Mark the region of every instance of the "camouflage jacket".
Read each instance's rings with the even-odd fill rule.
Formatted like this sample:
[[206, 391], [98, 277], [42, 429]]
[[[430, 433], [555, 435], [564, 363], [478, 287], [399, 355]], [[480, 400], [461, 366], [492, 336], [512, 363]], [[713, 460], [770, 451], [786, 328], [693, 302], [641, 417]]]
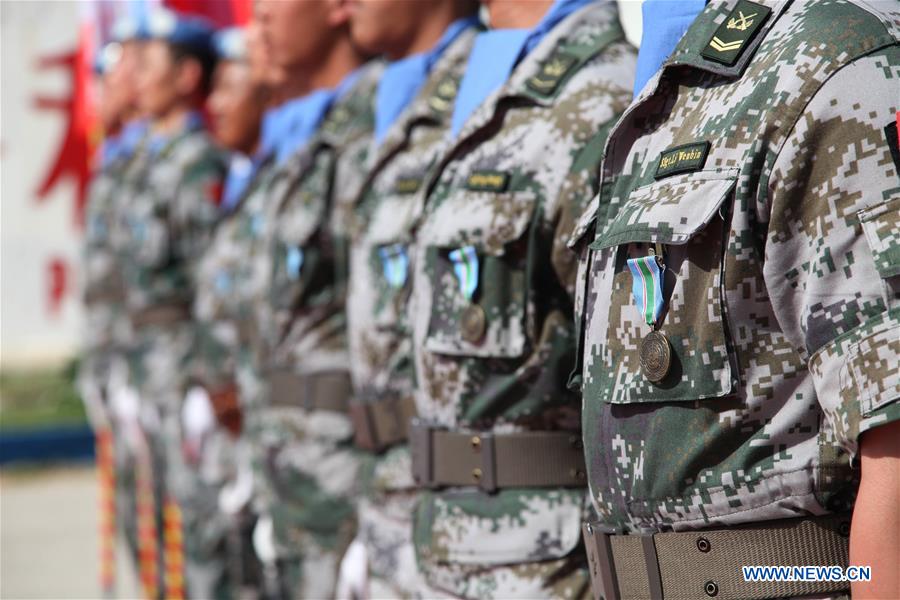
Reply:
[[[375, 154], [358, 203], [358, 230], [353, 233], [349, 287], [347, 306], [351, 374], [357, 401], [364, 402], [386, 394], [411, 398], [414, 384], [407, 306], [411, 285], [409, 260], [413, 231], [421, 214], [421, 203], [416, 195], [442, 150], [449, 142], [447, 135], [456, 94], [476, 32], [474, 28], [462, 34], [446, 49], [417, 95], [391, 128]], [[386, 467], [375, 472], [375, 488], [413, 487], [407, 450], [403, 448], [405, 469]]]
[[127, 198], [121, 191], [124, 173], [132, 157], [121, 155], [97, 169], [90, 184], [87, 204], [85, 208], [85, 233], [82, 253], [84, 302], [86, 317], [84, 348], [88, 351], [102, 351], [116, 347], [125, 348], [129, 341], [130, 324], [126, 315], [122, 266], [117, 250], [121, 237], [121, 215]]
[[208, 244], [213, 227], [220, 215], [218, 203], [227, 166], [224, 153], [215, 146], [197, 119], [192, 121], [190, 125], [167, 141], [156, 152], [151, 148], [152, 142], [145, 140], [126, 173], [124, 191], [129, 198], [124, 214], [125, 230], [123, 253], [127, 266], [124, 270], [129, 311], [136, 312], [153, 307], [172, 305], [190, 308], [196, 287], [195, 274], [196, 263]]
[[346, 371], [348, 367], [345, 305], [349, 263], [349, 238], [354, 219], [355, 201], [364, 177], [374, 124], [373, 99], [381, 65], [376, 63], [363, 67], [357, 81], [329, 110], [318, 132], [289, 162], [272, 186], [275, 220], [272, 226], [269, 257], [272, 261], [267, 310], [261, 317], [269, 364], [277, 368], [291, 367], [299, 374], [324, 371]]
[[236, 207], [216, 225], [211, 241], [197, 268], [197, 290], [192, 313], [199, 328], [197, 377], [212, 385], [233, 381], [238, 363], [244, 358], [257, 362], [259, 358], [251, 355], [254, 349], [257, 304], [263, 300], [271, 264], [267, 257], [268, 224], [271, 204], [267, 202], [267, 191], [278, 169], [272, 156], [260, 163], [257, 171]]
[[[860, 432], [900, 417], [900, 314], [897, 309], [900, 289], [900, 186], [895, 121], [900, 99], [900, 12], [895, 5], [836, 0], [788, 3], [711, 1], [610, 135], [601, 172], [601, 188], [572, 240], [580, 252], [581, 375], [584, 433], [590, 487], [595, 510], [609, 529], [628, 532], [688, 529], [843, 511], [851, 507], [856, 487], [852, 462]], [[665, 376], [664, 348], [645, 346], [649, 378], [641, 368], [641, 348], [651, 328], [636, 307], [627, 260], [648, 256], [651, 247], [666, 265], [662, 293], [665, 305], [656, 328], [668, 339], [670, 358]]]
[[[592, 183], [607, 130], [629, 102], [636, 53], [624, 40], [614, 3], [595, 4], [579, 9], [555, 26], [531, 53], [519, 63], [508, 80], [472, 114], [423, 187], [424, 211], [416, 236], [411, 312], [415, 363], [417, 412], [422, 420], [447, 428], [509, 432], [519, 430], [578, 430], [580, 409], [577, 396], [567, 391], [565, 375], [575, 356], [572, 314], [576, 262], [565, 246], [575, 221], [596, 191]], [[490, 495], [474, 487], [424, 493], [416, 518], [413, 538], [421, 561], [445, 561], [475, 565], [510, 564], [564, 557], [578, 544], [585, 489], [506, 489]], [[468, 306], [480, 306], [485, 318], [481, 330], [472, 332], [463, 316]], [[456, 268], [452, 256], [470, 248], [467, 269]], [[457, 272], [468, 272], [465, 288]]]

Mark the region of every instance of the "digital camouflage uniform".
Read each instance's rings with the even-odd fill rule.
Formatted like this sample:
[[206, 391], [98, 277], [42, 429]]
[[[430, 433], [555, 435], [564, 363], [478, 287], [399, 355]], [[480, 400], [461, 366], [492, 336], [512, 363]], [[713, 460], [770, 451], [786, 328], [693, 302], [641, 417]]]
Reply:
[[[607, 129], [629, 103], [636, 53], [624, 40], [614, 3], [584, 6], [561, 21], [515, 69], [507, 82], [476, 109], [423, 187], [424, 211], [416, 236], [411, 307], [418, 415], [423, 422], [457, 431], [490, 432], [498, 435], [526, 431], [559, 431], [578, 457], [578, 435], [580, 413], [577, 397], [566, 390], [566, 376], [576, 351], [571, 310], [576, 264], [565, 245], [577, 217], [595, 193], [592, 183]], [[581, 597], [588, 587], [579, 530], [586, 500], [583, 473], [573, 473], [570, 487], [528, 487], [481, 491], [473, 470], [472, 485], [424, 492], [415, 517], [414, 538], [419, 566], [431, 587], [421, 594], [489, 598]], [[477, 287], [470, 301], [465, 298], [450, 254], [467, 246], [475, 247], [478, 268]], [[463, 316], [473, 304], [483, 311], [482, 331], [469, 326]]]
[[238, 411], [222, 415], [234, 429], [229, 435], [223, 429], [214, 433], [216, 444], [208, 449], [211, 473], [217, 471], [221, 479], [209, 484], [229, 488], [224, 492], [230, 499], [219, 502], [233, 512], [222, 515], [229, 523], [229, 570], [232, 582], [238, 585], [259, 585], [259, 571], [248, 535], [255, 519], [252, 503], [254, 488], [252, 470], [252, 431], [259, 402], [259, 361], [256, 355], [254, 311], [256, 304], [261, 301], [266, 269], [264, 232], [266, 188], [274, 170], [273, 157], [263, 157], [251, 181], [233, 210], [219, 221], [197, 269], [197, 291], [193, 308], [198, 330], [197, 359], [193, 364], [195, 381], [209, 390], [214, 402], [233, 401]]
[[134, 154], [119, 152], [110, 160], [100, 165], [91, 181], [85, 213], [85, 232], [82, 275], [83, 279], [85, 321], [83, 338], [84, 342], [78, 376], [79, 388], [95, 432], [112, 431], [115, 462], [115, 499], [117, 528], [125, 537], [133, 558], [137, 557], [133, 467], [133, 449], [111, 404], [111, 397], [117, 372], [127, 374], [126, 354], [131, 342], [131, 326], [125, 304], [121, 262], [116, 253], [117, 243], [121, 237], [120, 218], [127, 196], [121, 193], [123, 174]]
[[219, 213], [217, 205], [226, 168], [225, 156], [213, 145], [198, 117], [192, 116], [184, 130], [165, 140], [147, 139], [126, 174], [126, 191], [129, 199], [125, 217], [127, 236], [123, 247], [128, 305], [135, 331], [135, 343], [131, 361], [132, 378], [140, 397], [142, 424], [154, 458], [158, 510], [165, 496], [171, 494], [181, 508], [184, 539], [186, 592], [192, 597], [212, 598], [222, 594], [225, 567], [221, 519], [216, 518], [216, 488], [210, 487], [195, 454], [189, 452], [182, 434], [182, 403], [190, 380], [197, 347], [196, 328], [189, 316], [196, 287], [195, 264], [205, 249]]
[[[260, 418], [257, 448], [263, 457], [265, 508], [274, 525], [274, 537], [285, 593], [295, 597], [322, 598], [333, 595], [341, 555], [355, 533], [355, 501], [359, 461], [352, 444], [352, 428], [345, 408], [350, 393], [345, 310], [349, 238], [354, 202], [362, 181], [373, 128], [372, 100], [381, 66], [364, 66], [356, 82], [333, 103], [314, 137], [285, 163], [288, 170], [273, 181], [269, 200], [276, 215], [272, 224], [270, 254], [272, 269], [267, 304], [262, 310], [260, 330], [266, 342], [267, 379], [266, 400]], [[316, 408], [328, 403], [336, 410]]]
[[[900, 262], [900, 185], [896, 122], [900, 99], [900, 10], [895, 2], [793, 2], [710, 2], [608, 138], [599, 194], [586, 212], [572, 243], [580, 255], [578, 310], [583, 327], [579, 376], [584, 399], [583, 424], [592, 499], [603, 530], [620, 533], [681, 531], [845, 512], [853, 506], [858, 474], [857, 437], [866, 430], [900, 418], [900, 315], [898, 305]], [[647, 256], [650, 250], [663, 255], [665, 305], [657, 328], [669, 341], [671, 357], [667, 376], [654, 385], [641, 369], [640, 346], [651, 329], [636, 307], [626, 259]], [[704, 555], [692, 544], [679, 563], [695, 571]], [[718, 582], [721, 595], [746, 596]], [[648, 593], [632, 584], [622, 596]], [[678, 581], [663, 575], [663, 592]], [[691, 593], [703, 597], [702, 582]]]
[[[376, 151], [359, 202], [359, 223], [352, 242], [348, 302], [349, 350], [355, 402], [364, 404], [401, 401], [412, 407], [414, 383], [407, 304], [411, 287], [409, 252], [414, 228], [421, 214], [421, 202], [416, 201], [418, 191], [441, 152], [449, 144], [448, 133], [457, 89], [476, 33], [474, 28], [461, 34], [442, 54], [415, 98], [393, 124]], [[371, 598], [410, 597], [419, 587], [411, 535], [412, 515], [417, 499], [412, 474], [408, 444], [396, 443], [382, 453], [368, 452], [364, 466], [365, 489], [358, 508], [359, 538], [367, 548]], [[393, 404], [394, 416], [399, 421], [410, 417], [399, 404]]]

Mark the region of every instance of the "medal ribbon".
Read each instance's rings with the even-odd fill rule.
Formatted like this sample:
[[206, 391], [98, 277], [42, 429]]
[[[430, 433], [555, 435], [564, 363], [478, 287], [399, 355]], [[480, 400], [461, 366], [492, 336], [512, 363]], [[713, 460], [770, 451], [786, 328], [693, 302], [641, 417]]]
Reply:
[[301, 248], [294, 246], [289, 246], [286, 251], [286, 267], [290, 280], [299, 280], [300, 274], [304, 260], [304, 254]]
[[384, 276], [390, 287], [394, 289], [398, 289], [404, 286], [406, 282], [408, 269], [408, 257], [405, 246], [399, 243], [386, 246], [382, 246], [378, 250], [382, 263]]
[[453, 263], [454, 270], [460, 285], [460, 291], [467, 300], [471, 300], [478, 286], [479, 268], [478, 256], [474, 247], [470, 245], [451, 251], [448, 256]]
[[636, 305], [647, 324], [653, 327], [658, 320], [664, 304], [663, 297], [662, 274], [665, 268], [658, 263], [656, 256], [651, 255], [639, 258], [626, 260], [633, 279], [632, 292]]

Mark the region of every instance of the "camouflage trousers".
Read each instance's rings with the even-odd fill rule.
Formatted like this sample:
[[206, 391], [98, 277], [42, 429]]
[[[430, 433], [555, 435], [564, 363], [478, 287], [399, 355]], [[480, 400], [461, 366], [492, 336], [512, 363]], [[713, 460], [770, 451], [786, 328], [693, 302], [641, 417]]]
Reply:
[[590, 581], [583, 552], [579, 551], [560, 559], [546, 561], [487, 567], [449, 563], [430, 565], [427, 569], [427, 582], [418, 590], [416, 597], [424, 599], [474, 598], [486, 600], [518, 598], [537, 599], [549, 598], [562, 599], [587, 598], [590, 593]]
[[581, 539], [581, 524], [585, 517], [586, 490], [580, 489], [503, 489], [490, 493], [471, 488], [462, 487], [435, 491], [422, 491], [414, 518], [413, 533], [418, 567], [426, 584], [417, 592], [419, 597], [499, 599], [510, 598], [585, 598], [591, 593], [586, 554]]
[[357, 539], [366, 550], [368, 598], [412, 598], [423, 584], [416, 566], [415, 552], [412, 539], [412, 518], [418, 498], [411, 474], [411, 460], [408, 446], [397, 446], [380, 455], [369, 455], [366, 466], [367, 492], [358, 503], [358, 530]]
[[199, 450], [190, 451], [184, 435], [182, 409], [187, 379], [185, 365], [189, 364], [192, 333], [188, 325], [177, 329], [154, 329], [142, 332], [132, 359], [133, 379], [140, 398], [141, 425], [151, 460], [158, 535], [157, 543], [161, 593], [171, 595], [180, 587], [188, 598], [230, 598], [234, 596], [228, 575], [228, 550], [227, 543], [230, 521], [218, 508], [218, 494], [228, 477], [229, 451], [222, 430], [213, 430], [205, 437]]
[[359, 458], [352, 444], [352, 427], [346, 415], [328, 411], [308, 411], [298, 408], [271, 407], [260, 410], [253, 435], [258, 457], [258, 471], [262, 481], [259, 500], [263, 514], [271, 520], [281, 596], [297, 598], [330, 598], [334, 596], [341, 556], [356, 534], [356, 524], [354, 500], [358, 489]]

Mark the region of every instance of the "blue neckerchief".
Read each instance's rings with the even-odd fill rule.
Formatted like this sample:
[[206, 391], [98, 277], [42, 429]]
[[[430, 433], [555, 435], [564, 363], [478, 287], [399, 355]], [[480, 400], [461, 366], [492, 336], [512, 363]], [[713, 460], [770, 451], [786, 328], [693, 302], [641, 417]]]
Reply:
[[491, 30], [478, 34], [468, 60], [466, 70], [460, 85], [451, 122], [451, 131], [454, 136], [458, 134], [465, 122], [474, 110], [492, 93], [508, 79], [517, 63], [530, 53], [551, 30], [561, 21], [575, 11], [594, 0], [555, 0], [552, 6], [537, 25], [531, 30], [515, 29]]
[[671, 0], [646, 0], [642, 6], [643, 22], [643, 32], [637, 61], [634, 86], [634, 97], [638, 96], [643, 88], [671, 54], [679, 41], [706, 4], [706, 0], [681, 0], [676, 2]]
[[309, 140], [318, 128], [333, 100], [334, 92], [330, 89], [320, 89], [309, 94], [286, 102], [281, 108], [278, 120], [279, 133], [275, 148], [276, 162], [281, 163], [293, 154]]
[[240, 153], [235, 152], [231, 158], [228, 171], [223, 188], [222, 201], [220, 206], [223, 212], [227, 213], [232, 211], [244, 193], [256, 170], [256, 164], [248, 157]]
[[276, 160], [279, 164], [289, 157], [302, 147], [315, 133], [334, 101], [343, 96], [351, 89], [362, 73], [362, 69], [356, 69], [344, 77], [340, 83], [334, 88], [316, 90], [305, 96], [288, 101], [279, 108], [276, 124], [278, 131], [278, 139], [275, 145]]
[[108, 137], [104, 140], [100, 149], [101, 168], [107, 166], [113, 161], [131, 157], [135, 151], [146, 132], [148, 127], [146, 120], [135, 120], [124, 125], [118, 135]]
[[100, 150], [100, 164], [101, 168], [109, 165], [120, 157], [124, 155], [124, 150], [123, 145], [122, 134], [114, 136], [110, 136], [103, 140]]
[[377, 145], [381, 143], [391, 126], [416, 95], [428, 77], [434, 65], [446, 50], [465, 30], [478, 24], [478, 17], [466, 17], [455, 21], [449, 25], [436, 45], [428, 51], [412, 55], [392, 63], [384, 70], [377, 88], [375, 104], [375, 139]]
[[280, 129], [281, 109], [284, 107], [280, 105], [265, 111], [261, 122], [259, 146], [254, 157], [255, 161], [262, 162], [275, 152], [278, 142], [278, 138], [281, 132]]

